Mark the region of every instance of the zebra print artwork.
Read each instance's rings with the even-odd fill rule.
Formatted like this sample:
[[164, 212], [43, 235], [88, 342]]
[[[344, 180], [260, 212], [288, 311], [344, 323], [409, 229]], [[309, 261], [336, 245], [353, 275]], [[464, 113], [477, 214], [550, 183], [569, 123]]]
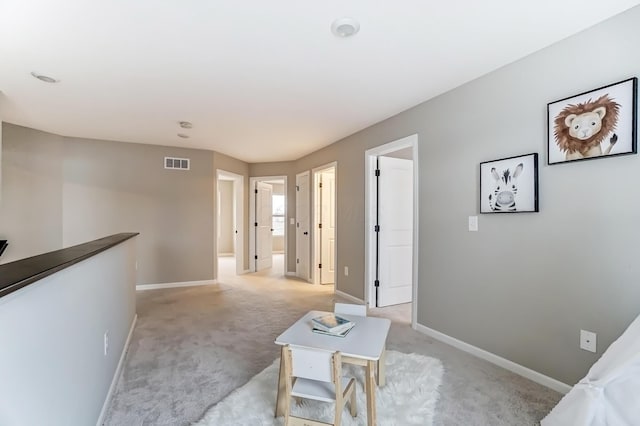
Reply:
[[495, 212], [517, 212], [516, 200], [516, 196], [518, 192], [517, 179], [522, 173], [524, 167], [523, 163], [519, 163], [512, 173], [510, 168], [505, 169], [499, 174], [494, 166], [491, 170], [491, 174], [495, 182], [495, 186], [492, 192], [488, 195], [490, 208]]
[[482, 162], [480, 164], [480, 195], [478, 199], [480, 203], [480, 214], [539, 212], [538, 197], [538, 153], [532, 153], [517, 156]]

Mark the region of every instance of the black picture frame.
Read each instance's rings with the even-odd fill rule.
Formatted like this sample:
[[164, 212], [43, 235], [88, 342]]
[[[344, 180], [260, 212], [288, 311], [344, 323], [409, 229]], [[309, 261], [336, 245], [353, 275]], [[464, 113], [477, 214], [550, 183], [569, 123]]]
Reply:
[[618, 82], [552, 102], [547, 104], [547, 164], [551, 165], [586, 160], [606, 158], [637, 153], [637, 78], [633, 77]]
[[493, 160], [480, 163], [480, 214], [504, 213], [530, 213], [539, 211], [538, 190], [538, 153], [531, 153], [522, 155]]

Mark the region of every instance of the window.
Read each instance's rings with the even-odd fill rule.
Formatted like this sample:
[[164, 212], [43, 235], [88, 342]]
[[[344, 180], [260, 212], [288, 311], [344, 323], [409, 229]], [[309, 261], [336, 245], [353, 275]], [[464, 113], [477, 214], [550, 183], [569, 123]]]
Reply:
[[285, 195], [272, 195], [272, 220], [273, 236], [284, 236], [285, 222]]

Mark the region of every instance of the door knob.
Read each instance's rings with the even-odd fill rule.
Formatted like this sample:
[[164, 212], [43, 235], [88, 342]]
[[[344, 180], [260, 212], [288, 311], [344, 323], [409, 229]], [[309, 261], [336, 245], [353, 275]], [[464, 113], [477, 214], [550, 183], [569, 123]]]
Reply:
[[308, 231], [307, 233], [306, 231], [302, 234], [307, 235], [308, 235]]

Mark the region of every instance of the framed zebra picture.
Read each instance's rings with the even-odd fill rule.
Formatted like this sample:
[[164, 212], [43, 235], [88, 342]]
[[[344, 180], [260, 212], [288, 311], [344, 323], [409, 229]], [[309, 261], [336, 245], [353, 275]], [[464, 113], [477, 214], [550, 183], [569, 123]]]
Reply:
[[480, 213], [509, 213], [538, 212], [538, 153], [529, 154], [490, 161], [480, 163]]
[[636, 137], [637, 103], [637, 77], [629, 79], [547, 104], [548, 120], [547, 161], [549, 165], [575, 161], [637, 153]]

